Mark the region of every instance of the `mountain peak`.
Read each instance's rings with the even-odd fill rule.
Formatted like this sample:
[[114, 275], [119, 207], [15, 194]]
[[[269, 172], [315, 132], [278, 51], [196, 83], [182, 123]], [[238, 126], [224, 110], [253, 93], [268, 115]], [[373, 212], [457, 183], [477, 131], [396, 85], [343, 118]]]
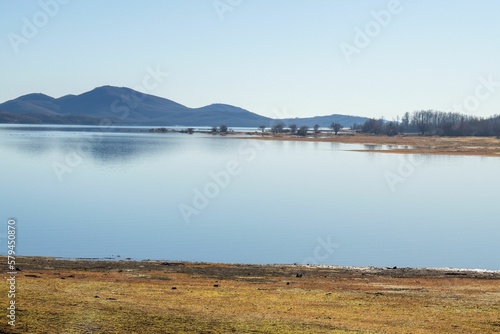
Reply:
[[124, 90], [131, 91], [133, 90], [127, 87], [121, 87], [108, 85], [104, 85], [104, 86], [97, 87], [90, 91], [113, 91]]
[[127, 93], [132, 92], [130, 91], [136, 92], [132, 90], [132, 89], [124, 87], [118, 87], [107, 85], [98, 87], [79, 95], [92, 94], [103, 94], [114, 95], [126, 92]]
[[40, 93], [30, 93], [32, 94], [27, 94], [19, 97], [16, 99], [14, 100], [23, 101], [50, 101], [54, 100], [54, 98], [44, 94]]
[[242, 108], [231, 105], [220, 103], [215, 103], [196, 109], [200, 110], [213, 112], [215, 111], [236, 112], [249, 112], [249, 111]]

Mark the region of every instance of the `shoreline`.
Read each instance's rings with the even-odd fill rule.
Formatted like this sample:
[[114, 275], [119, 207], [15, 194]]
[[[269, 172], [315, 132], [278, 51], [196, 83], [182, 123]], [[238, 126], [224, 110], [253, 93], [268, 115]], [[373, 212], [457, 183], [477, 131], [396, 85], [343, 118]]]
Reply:
[[[322, 142], [333, 143], [366, 145], [370, 148], [345, 151], [372, 153], [399, 154], [415, 154], [461, 156], [500, 157], [500, 138], [494, 137], [456, 137], [424, 136], [413, 134], [401, 134], [394, 136], [379, 135], [344, 132], [337, 135], [330, 133], [320, 133], [313, 136], [301, 137], [284, 133], [274, 135], [268, 132], [251, 131], [247, 132], [239, 131], [230, 131], [226, 133], [214, 133], [209, 130], [195, 130], [191, 132], [187, 129], [151, 128], [137, 129], [125, 126], [119, 126], [112, 129], [119, 132], [144, 133], [154, 133], [159, 134], [168, 133], [185, 134], [189, 135], [194, 133], [204, 135], [208, 138], [221, 138], [248, 139], [268, 141]], [[386, 146], [388, 149], [377, 149], [377, 146]]]
[[[251, 136], [231, 135], [226, 136], [241, 139], [250, 139], [268, 141], [286, 141], [309, 142], [317, 142], [366, 145], [373, 147], [369, 149], [347, 150], [354, 152], [380, 153], [397, 154], [420, 154], [443, 155], [468, 156], [500, 157], [500, 140], [495, 137], [449, 137], [406, 135], [399, 135], [391, 137], [380, 135], [350, 134], [340, 134], [338, 135], [324, 135], [316, 137], [298, 137], [289, 135], [277, 136], [263, 135], [265, 136], [253, 135]], [[389, 149], [377, 149], [376, 146], [387, 146]]]
[[176, 260], [156, 259], [138, 259], [113, 257], [93, 258], [71, 258], [44, 256], [20, 256], [16, 258], [28, 260], [27, 264], [31, 263], [28, 267], [29, 270], [39, 269], [43, 268], [32, 264], [38, 262], [46, 262], [57, 268], [54, 264], [59, 263], [62, 268], [71, 264], [75, 264], [75, 268], [82, 268], [81, 264], [101, 263], [105, 264], [109, 264], [109, 268], [114, 268], [113, 264], [116, 263], [118, 268], [121, 264], [129, 264], [132, 266], [139, 266], [145, 263], [150, 263], [154, 265], [165, 263], [199, 266], [229, 266], [255, 268], [267, 268], [272, 269], [277, 267], [298, 268], [306, 268], [311, 270], [318, 269], [326, 269], [357, 272], [362, 272], [381, 273], [389, 271], [393, 274], [402, 271], [408, 273], [416, 273], [421, 272], [434, 273], [438, 276], [444, 274], [462, 273], [477, 274], [490, 274], [497, 275], [500, 280], [500, 269], [465, 268], [447, 267], [388, 267], [366, 266], [351, 266], [320, 264], [316, 265], [312, 264], [302, 264], [278, 263], [268, 264], [246, 263], [205, 262]]
[[[15, 296], [16, 324], [14, 329], [5, 322], [0, 323], [0, 333], [82, 333], [86, 332], [115, 333], [169, 333], [350, 333], [492, 333], [500, 328], [498, 313], [500, 306], [500, 271], [492, 272], [458, 269], [394, 268], [318, 266], [273, 264], [269, 265], [225, 264], [151, 260], [74, 260], [25, 256], [16, 258], [16, 274], [4, 271], [4, 279], [14, 275], [18, 289]], [[0, 286], [0, 293], [7, 297], [9, 288], [7, 283]], [[6, 312], [8, 300], [3, 297], [0, 306]], [[3, 255], [1, 261], [8, 262]]]

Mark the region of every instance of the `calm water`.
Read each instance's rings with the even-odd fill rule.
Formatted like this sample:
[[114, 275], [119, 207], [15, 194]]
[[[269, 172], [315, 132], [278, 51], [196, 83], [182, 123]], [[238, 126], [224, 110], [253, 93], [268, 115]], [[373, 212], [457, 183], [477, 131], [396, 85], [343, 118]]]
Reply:
[[17, 218], [18, 255], [98, 258], [109, 257], [251, 263], [309, 263], [362, 266], [445, 267], [500, 269], [500, 223], [497, 194], [500, 184], [500, 158], [378, 154], [354, 152], [349, 150], [371, 148], [361, 145], [347, 145], [327, 143], [267, 142], [196, 135], [136, 133], [73, 128], [43, 129], [32, 127], [2, 126], [0, 130], [0, 218], [4, 227], [1, 234], [0, 253], [6, 254], [6, 224], [9, 217]]

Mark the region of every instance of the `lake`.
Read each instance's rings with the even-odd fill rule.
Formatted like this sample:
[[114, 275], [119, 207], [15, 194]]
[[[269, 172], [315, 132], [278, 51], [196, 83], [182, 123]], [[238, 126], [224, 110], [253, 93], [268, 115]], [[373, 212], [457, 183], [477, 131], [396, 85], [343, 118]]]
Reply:
[[109, 258], [158, 259], [236, 263], [302, 263], [349, 266], [447, 267], [500, 270], [500, 223], [497, 194], [500, 184], [500, 158], [387, 154], [351, 151], [371, 146], [330, 143], [262, 141], [196, 134], [131, 132], [119, 128], [14, 126], [4, 124], [0, 129], [0, 218], [4, 227], [1, 232], [0, 254], [6, 254], [7, 220], [13, 216], [17, 222], [17, 255], [51, 256], [69, 258]]

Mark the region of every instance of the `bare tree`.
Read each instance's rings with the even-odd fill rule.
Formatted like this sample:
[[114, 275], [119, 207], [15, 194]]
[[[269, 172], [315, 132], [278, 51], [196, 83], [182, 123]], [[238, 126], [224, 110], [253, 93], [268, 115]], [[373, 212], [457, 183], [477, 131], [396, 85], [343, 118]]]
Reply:
[[263, 134], [266, 128], [266, 126], [264, 125], [260, 125], [259, 128], [260, 129]]
[[333, 122], [331, 125], [332, 130], [333, 130], [335, 135], [337, 135], [340, 130], [341, 130], [343, 126], [339, 123]]
[[297, 132], [297, 135], [304, 137], [307, 136], [307, 135], [309, 128], [308, 126], [301, 126]]
[[223, 124], [219, 126], [219, 129], [220, 133], [226, 133], [228, 132], [228, 128], [227, 125]]
[[431, 127], [434, 114], [432, 110], [426, 110], [428, 111], [421, 110], [423, 111], [417, 111], [413, 113], [412, 122], [414, 122], [421, 135], [424, 135]]
[[384, 126], [384, 120], [382, 119], [369, 119], [363, 124], [362, 128], [362, 132], [365, 133], [372, 133], [377, 135], [381, 133], [382, 133]]
[[275, 134], [282, 133], [285, 127], [285, 124], [282, 122], [280, 122], [272, 126], [271, 130], [273, 134]]
[[394, 136], [400, 133], [400, 126], [398, 122], [388, 122], [385, 126], [385, 134], [389, 136]]
[[291, 134], [295, 134], [297, 130], [297, 125], [295, 124], [290, 124], [289, 126], [291, 133]]
[[410, 114], [411, 113], [407, 112], [403, 115], [401, 123], [401, 127], [403, 131], [407, 131], [409, 129], [410, 123]]
[[320, 126], [317, 124], [315, 124], [313, 128], [314, 128], [314, 132], [317, 134], [320, 133]]

